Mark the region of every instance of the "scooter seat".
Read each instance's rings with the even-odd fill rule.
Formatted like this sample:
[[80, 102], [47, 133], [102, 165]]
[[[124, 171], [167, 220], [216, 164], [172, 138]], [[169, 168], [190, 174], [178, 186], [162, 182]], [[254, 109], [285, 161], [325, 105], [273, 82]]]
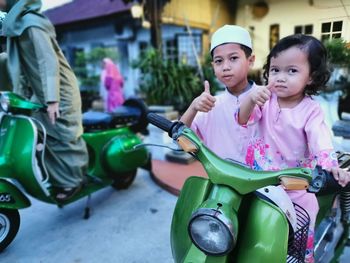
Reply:
[[102, 112], [98, 112], [90, 111], [89, 112], [85, 112], [83, 115], [83, 124], [84, 126], [103, 125], [108, 125], [111, 123], [112, 117], [110, 114]]
[[124, 106], [120, 106], [112, 113], [98, 112], [90, 111], [83, 113], [83, 124], [85, 131], [94, 130], [101, 130], [110, 128], [114, 128], [122, 125], [129, 126], [133, 125], [139, 121], [140, 115], [140, 110], [134, 107]]

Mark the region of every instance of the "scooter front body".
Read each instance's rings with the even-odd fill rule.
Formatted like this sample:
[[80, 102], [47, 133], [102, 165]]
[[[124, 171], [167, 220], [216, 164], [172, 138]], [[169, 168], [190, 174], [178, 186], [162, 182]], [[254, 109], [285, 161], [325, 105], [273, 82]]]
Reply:
[[48, 179], [47, 174], [42, 173], [39, 167], [36, 155], [40, 156], [42, 148], [38, 146], [38, 133], [35, 122], [29, 117], [22, 115], [14, 115], [6, 114], [1, 118], [0, 129], [0, 177], [6, 179], [12, 179], [17, 180], [30, 195], [46, 202], [53, 202], [49, 195], [46, 185]]
[[[238, 219], [238, 232], [236, 244], [232, 251], [226, 255], [217, 256], [207, 255], [198, 249], [193, 243], [188, 233], [188, 226], [192, 213], [208, 201], [208, 198], [215, 187], [208, 179], [197, 177], [190, 177], [185, 183], [182, 189], [175, 208], [171, 228], [171, 243], [172, 251], [175, 262], [249, 262], [286, 262], [287, 257], [289, 226], [286, 218], [281, 209], [269, 202], [261, 199], [253, 194], [248, 195], [243, 198], [238, 206], [232, 208], [231, 213], [236, 215]], [[223, 200], [211, 200], [210, 203], [220, 202]]]

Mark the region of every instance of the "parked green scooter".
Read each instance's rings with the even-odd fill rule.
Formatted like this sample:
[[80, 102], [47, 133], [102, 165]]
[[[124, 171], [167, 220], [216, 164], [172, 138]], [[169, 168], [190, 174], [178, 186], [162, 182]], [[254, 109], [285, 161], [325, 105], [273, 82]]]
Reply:
[[[182, 150], [192, 155], [201, 162], [208, 175], [208, 179], [200, 177], [191, 177], [187, 179], [182, 189], [174, 211], [171, 228], [171, 247], [175, 262], [209, 262], [213, 263], [230, 262], [246, 263], [287, 262], [304, 262], [309, 216], [303, 208], [292, 203], [288, 198], [281, 202], [282, 194], [273, 199], [274, 191], [281, 188], [276, 186], [281, 185], [290, 190], [307, 190], [319, 194], [318, 198], [320, 206], [320, 210], [317, 221], [315, 248], [316, 262], [337, 262], [349, 240], [350, 184], [346, 188], [341, 188], [331, 175], [319, 168], [314, 170], [303, 168], [296, 168], [279, 171], [254, 171], [239, 163], [221, 159], [206, 147], [193, 131], [180, 122], [172, 122], [153, 113], [148, 113], [149, 122], [167, 132], [177, 143]], [[341, 166], [350, 167], [350, 154], [340, 154], [339, 159]]]
[[[0, 96], [0, 251], [7, 247], [15, 237], [19, 228], [20, 220], [18, 209], [29, 207], [31, 203], [26, 194], [45, 202], [57, 205], [60, 207], [87, 196], [96, 191], [108, 186], [112, 186], [117, 189], [127, 189], [132, 183], [139, 167], [151, 170], [151, 160], [150, 155], [146, 149], [133, 149], [134, 146], [141, 143], [141, 138], [135, 133], [145, 131], [148, 123], [146, 118], [147, 108], [141, 100], [133, 99], [128, 100], [112, 114], [95, 112], [84, 113], [83, 123], [85, 132], [83, 136], [88, 148], [89, 158], [89, 164], [87, 176], [82, 190], [68, 200], [63, 202], [57, 201], [50, 183], [50, 176], [46, 170], [44, 160], [46, 136], [44, 126], [37, 120], [30, 116], [33, 111], [45, 110], [44, 105], [33, 103], [20, 96], [10, 92], [2, 92]], [[85, 218], [89, 216], [89, 211], [87, 206]]]

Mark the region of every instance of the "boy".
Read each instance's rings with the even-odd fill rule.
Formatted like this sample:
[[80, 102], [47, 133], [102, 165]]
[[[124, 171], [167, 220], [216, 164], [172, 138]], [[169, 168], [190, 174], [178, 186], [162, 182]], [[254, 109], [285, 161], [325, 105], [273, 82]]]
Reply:
[[[250, 36], [248, 31], [241, 27], [233, 25], [225, 25], [217, 30], [212, 37], [210, 50], [212, 57], [212, 65], [216, 76], [226, 87], [225, 93], [213, 97], [210, 93], [210, 86], [207, 80], [204, 84], [204, 91], [199, 97], [195, 98], [180, 120], [195, 131], [207, 146], [221, 158], [232, 159], [243, 163], [246, 152], [246, 146], [252, 130], [241, 127], [234, 119], [234, 115], [238, 108], [242, 98], [253, 85], [253, 81], [248, 81], [247, 77], [249, 69], [254, 65], [255, 57], [252, 53], [252, 45]], [[231, 136], [233, 131], [236, 136]]]

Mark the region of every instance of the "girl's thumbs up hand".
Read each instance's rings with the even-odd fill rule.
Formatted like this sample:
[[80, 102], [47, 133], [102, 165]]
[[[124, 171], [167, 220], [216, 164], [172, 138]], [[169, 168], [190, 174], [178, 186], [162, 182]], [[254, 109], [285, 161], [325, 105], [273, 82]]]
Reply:
[[196, 98], [192, 103], [192, 108], [193, 106], [194, 110], [204, 112], [209, 112], [215, 105], [215, 101], [216, 101], [215, 97], [210, 94], [210, 85], [208, 81], [204, 81], [204, 90], [201, 95]]
[[252, 91], [251, 96], [251, 100], [256, 104], [259, 106], [263, 106], [268, 99], [269, 101], [271, 94], [271, 89], [272, 85], [269, 84], [268, 86], [258, 86], [256, 85], [254, 90]]

